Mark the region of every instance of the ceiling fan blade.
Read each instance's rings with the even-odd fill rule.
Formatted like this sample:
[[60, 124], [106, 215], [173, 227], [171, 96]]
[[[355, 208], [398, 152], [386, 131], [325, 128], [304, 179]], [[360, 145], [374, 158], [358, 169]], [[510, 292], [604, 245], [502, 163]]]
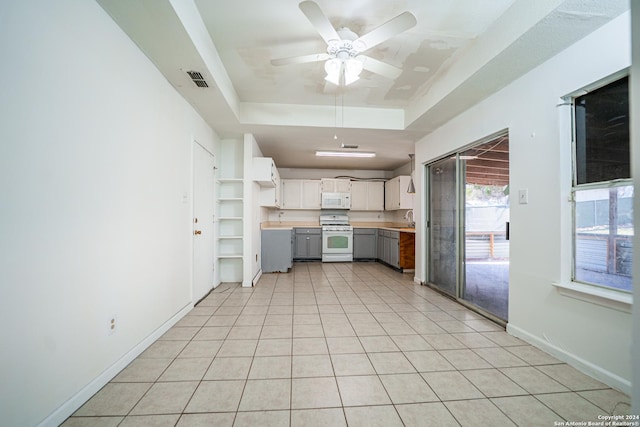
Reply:
[[399, 15], [357, 39], [353, 43], [354, 46], [364, 46], [358, 49], [360, 52], [371, 48], [415, 26], [417, 21], [414, 15], [407, 11]]
[[304, 13], [307, 18], [312, 24], [327, 44], [333, 40], [340, 40], [340, 37], [331, 23], [316, 3], [312, 1], [308, 0], [300, 3], [299, 6], [300, 10]]
[[374, 73], [381, 75], [390, 79], [394, 80], [401, 75], [402, 69], [370, 57], [365, 55], [359, 55], [355, 58], [363, 62], [363, 68]]
[[332, 57], [324, 52], [319, 54], [315, 54], [300, 56], [284, 58], [276, 59], [272, 59], [270, 63], [274, 66], [277, 66], [293, 64], [298, 64], [314, 62], [326, 60]]

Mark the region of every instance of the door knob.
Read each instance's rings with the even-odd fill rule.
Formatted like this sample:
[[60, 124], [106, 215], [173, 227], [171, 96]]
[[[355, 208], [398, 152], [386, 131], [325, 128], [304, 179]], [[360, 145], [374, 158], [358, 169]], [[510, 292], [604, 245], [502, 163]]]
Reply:
[[194, 233], [195, 235], [199, 235], [203, 233], [202, 232], [201, 230], [195, 230]]

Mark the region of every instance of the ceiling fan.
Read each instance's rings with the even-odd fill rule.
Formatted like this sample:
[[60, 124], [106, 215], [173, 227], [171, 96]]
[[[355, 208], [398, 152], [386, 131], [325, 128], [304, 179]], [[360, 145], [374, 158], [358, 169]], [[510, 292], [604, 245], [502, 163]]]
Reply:
[[338, 86], [342, 84], [348, 85], [359, 79], [360, 73], [364, 69], [391, 79], [396, 79], [403, 71], [399, 68], [394, 66], [362, 54], [362, 53], [395, 36], [415, 26], [417, 22], [415, 16], [409, 12], [405, 12], [395, 17], [364, 35], [359, 36], [348, 28], [341, 28], [336, 30], [315, 1], [308, 0], [300, 2], [299, 7], [327, 44], [326, 53], [322, 53], [270, 60], [273, 66], [325, 61], [326, 80]]

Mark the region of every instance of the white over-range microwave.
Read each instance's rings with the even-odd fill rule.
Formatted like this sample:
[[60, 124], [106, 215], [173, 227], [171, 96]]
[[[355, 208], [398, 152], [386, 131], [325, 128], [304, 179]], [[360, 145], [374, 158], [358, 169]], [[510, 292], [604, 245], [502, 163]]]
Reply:
[[350, 198], [350, 193], [323, 192], [321, 195], [321, 209], [350, 209], [351, 205]]

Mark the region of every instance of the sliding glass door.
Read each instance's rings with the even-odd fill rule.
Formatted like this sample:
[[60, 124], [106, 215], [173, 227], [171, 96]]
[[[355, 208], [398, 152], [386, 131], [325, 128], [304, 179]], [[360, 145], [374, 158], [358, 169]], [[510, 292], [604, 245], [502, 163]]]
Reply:
[[463, 302], [468, 303], [502, 320], [508, 321], [509, 252], [509, 143], [507, 134], [503, 134], [449, 156], [427, 166], [428, 176], [427, 196], [429, 217], [428, 252], [428, 276], [430, 284]]
[[460, 154], [460, 167], [462, 172], [464, 187], [462, 194], [464, 209], [464, 276], [460, 297], [505, 321], [508, 316], [509, 258], [509, 185], [508, 138], [505, 136], [471, 148]]
[[457, 272], [457, 235], [458, 213], [456, 195], [457, 184], [456, 179], [456, 161], [454, 157], [440, 161], [428, 166], [428, 174], [430, 186], [429, 190], [429, 220], [430, 224], [429, 243], [429, 282], [452, 296], [456, 296]]

